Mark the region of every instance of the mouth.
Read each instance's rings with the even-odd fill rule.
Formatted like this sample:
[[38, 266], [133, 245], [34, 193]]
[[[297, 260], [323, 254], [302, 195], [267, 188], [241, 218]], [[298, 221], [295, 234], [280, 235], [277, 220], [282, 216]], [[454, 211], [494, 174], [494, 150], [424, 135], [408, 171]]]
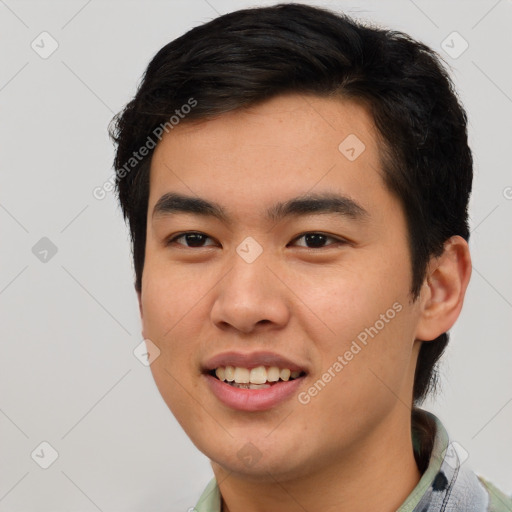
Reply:
[[208, 390], [225, 406], [233, 410], [252, 412], [269, 410], [287, 402], [297, 395], [308, 374], [308, 368], [276, 353], [263, 351], [256, 351], [249, 353], [245, 353], [238, 351], [219, 353], [205, 362], [202, 368], [203, 377]]
[[258, 390], [267, 389], [280, 383], [293, 381], [307, 375], [303, 370], [292, 370], [289, 368], [281, 368], [277, 366], [259, 366], [252, 368], [248, 368], [236, 366], [220, 366], [209, 371], [208, 374], [218, 380], [232, 387], [240, 389]]
[[206, 380], [207, 388], [223, 405], [235, 410], [247, 412], [254, 412], [270, 410], [289, 401], [297, 395], [308, 374], [307, 370], [286, 358], [275, 354], [262, 352], [249, 354], [232, 353], [218, 355], [207, 362], [203, 369], [203, 376]]

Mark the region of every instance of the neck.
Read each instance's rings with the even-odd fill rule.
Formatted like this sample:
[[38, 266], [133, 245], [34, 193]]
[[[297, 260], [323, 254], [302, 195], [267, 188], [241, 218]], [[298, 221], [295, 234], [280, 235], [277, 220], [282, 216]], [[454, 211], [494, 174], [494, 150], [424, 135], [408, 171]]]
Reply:
[[404, 421], [404, 415], [391, 417], [387, 423], [374, 430], [370, 436], [343, 453], [337, 453], [333, 460], [308, 474], [295, 478], [280, 479], [280, 475], [269, 475], [269, 480], [257, 481], [231, 472], [212, 462], [213, 470], [223, 498], [222, 512], [264, 512], [278, 509], [282, 512], [297, 512], [307, 510], [321, 510], [325, 512], [337, 512], [341, 509], [347, 512], [365, 512], [369, 510], [396, 511], [419, 482], [421, 475], [414, 457], [409, 413], [409, 421]]

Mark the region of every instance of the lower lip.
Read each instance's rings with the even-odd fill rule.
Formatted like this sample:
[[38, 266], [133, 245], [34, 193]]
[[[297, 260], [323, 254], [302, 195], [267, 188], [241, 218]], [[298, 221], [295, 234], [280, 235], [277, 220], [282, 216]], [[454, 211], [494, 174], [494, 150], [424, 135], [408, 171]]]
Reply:
[[246, 389], [234, 387], [208, 374], [204, 375], [213, 394], [225, 405], [233, 409], [244, 411], [262, 411], [270, 409], [280, 404], [295, 394], [302, 383], [304, 377], [300, 377], [291, 381], [281, 381], [267, 388], [259, 389]]

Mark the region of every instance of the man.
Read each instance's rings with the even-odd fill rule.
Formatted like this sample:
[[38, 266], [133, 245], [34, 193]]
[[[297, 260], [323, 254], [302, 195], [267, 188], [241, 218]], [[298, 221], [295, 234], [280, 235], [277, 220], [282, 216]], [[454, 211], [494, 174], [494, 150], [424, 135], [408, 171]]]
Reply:
[[166, 403], [198, 449], [210, 458], [215, 476], [194, 508], [199, 512], [314, 511], [365, 511], [512, 510], [512, 500], [471, 470], [437, 418], [418, 407], [436, 383], [435, 365], [447, 345], [449, 331], [460, 313], [471, 272], [467, 210], [472, 181], [472, 156], [467, 144], [466, 115], [440, 62], [429, 48], [400, 33], [365, 27], [343, 16], [310, 6], [290, 4], [233, 12], [194, 29], [162, 48], [150, 63], [137, 94], [118, 117], [112, 134], [118, 146], [115, 162], [119, 198], [131, 231], [140, 311], [155, 381]]

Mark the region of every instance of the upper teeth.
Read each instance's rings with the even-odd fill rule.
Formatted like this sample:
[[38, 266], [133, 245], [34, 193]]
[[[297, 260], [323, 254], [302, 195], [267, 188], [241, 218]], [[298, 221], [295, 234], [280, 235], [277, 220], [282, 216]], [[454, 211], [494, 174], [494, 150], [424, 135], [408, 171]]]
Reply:
[[244, 384], [263, 384], [266, 382], [276, 382], [280, 379], [287, 382], [290, 378], [294, 379], [300, 376], [301, 372], [299, 371], [292, 371], [286, 368], [282, 369], [274, 366], [267, 368], [264, 366], [260, 366], [251, 369], [240, 367], [227, 366], [225, 367], [219, 367], [214, 371], [219, 380]]

